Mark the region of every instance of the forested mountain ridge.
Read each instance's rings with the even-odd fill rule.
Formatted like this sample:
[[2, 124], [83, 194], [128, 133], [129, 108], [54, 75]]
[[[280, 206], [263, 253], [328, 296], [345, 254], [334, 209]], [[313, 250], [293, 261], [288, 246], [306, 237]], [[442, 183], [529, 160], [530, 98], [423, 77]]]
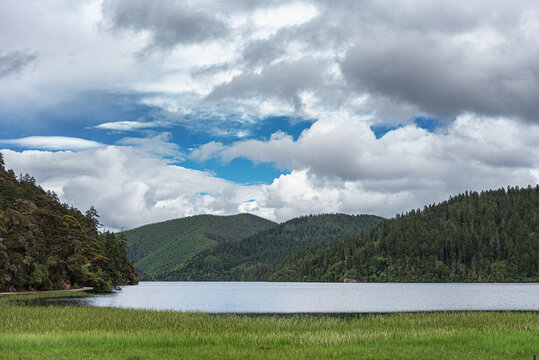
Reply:
[[109, 232], [102, 233], [98, 231], [99, 224], [97, 212], [92, 207], [85, 215], [75, 208], [61, 203], [55, 193], [45, 191], [35, 183], [35, 179], [27, 174], [17, 178], [12, 170], [5, 171], [3, 157], [0, 152], [0, 291], [31, 290], [52, 290], [69, 288], [79, 286], [92, 286], [97, 291], [108, 292], [114, 286], [122, 284], [136, 284], [138, 280], [131, 264], [127, 259], [127, 245], [124, 239]]
[[162, 280], [165, 275], [184, 265], [191, 258], [203, 250], [216, 246], [221, 243], [240, 240], [250, 235], [273, 227], [278, 224], [263, 218], [249, 214], [240, 214], [231, 216], [199, 215], [146, 225], [124, 232], [129, 246], [128, 257], [135, 262], [135, 268], [155, 280]]
[[294, 253], [305, 249], [315, 244], [331, 242], [359, 232], [382, 221], [380, 217], [369, 215], [326, 214], [305, 216], [293, 219], [277, 226], [250, 236], [240, 241], [220, 244], [210, 249], [201, 252], [190, 260], [185, 266], [170, 273], [164, 278], [167, 280], [211, 280], [216, 281], [267, 280], [275, 266]]
[[356, 236], [350, 237], [331, 244], [311, 248], [288, 259], [271, 275], [273, 281], [341, 281], [348, 279], [353, 281], [442, 282], [539, 281], [539, 186], [524, 188], [512, 188], [461, 194], [439, 204], [427, 206], [422, 210], [412, 210], [406, 214], [387, 221]]

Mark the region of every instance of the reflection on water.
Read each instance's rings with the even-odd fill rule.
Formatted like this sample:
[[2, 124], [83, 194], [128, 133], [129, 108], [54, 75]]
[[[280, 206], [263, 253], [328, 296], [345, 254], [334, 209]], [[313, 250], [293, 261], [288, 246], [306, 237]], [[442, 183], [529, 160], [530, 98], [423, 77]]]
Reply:
[[405, 283], [281, 283], [259, 282], [142, 282], [136, 286], [124, 286], [122, 290], [109, 295], [97, 295], [84, 298], [44, 299], [47, 304], [64, 305], [85, 305], [107, 307], [206, 312], [215, 313], [229, 312], [234, 313], [359, 313], [384, 312], [466, 310], [522, 310], [539, 311], [539, 283], [520, 284], [457, 284]]
[[21, 299], [13, 301], [18, 304], [28, 305], [33, 306], [87, 306], [88, 304], [84, 297], [69, 297], [63, 298], [43, 298]]

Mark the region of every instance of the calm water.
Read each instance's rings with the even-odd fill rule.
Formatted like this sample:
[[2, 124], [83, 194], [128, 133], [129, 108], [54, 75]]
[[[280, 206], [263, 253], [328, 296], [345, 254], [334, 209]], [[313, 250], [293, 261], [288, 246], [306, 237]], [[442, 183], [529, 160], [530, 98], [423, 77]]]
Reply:
[[452, 310], [528, 310], [539, 311], [539, 283], [525, 284], [469, 284], [379, 283], [280, 283], [258, 282], [142, 282], [137, 286], [126, 286], [114, 294], [94, 296], [82, 300], [84, 304], [93, 306], [186, 311], [196, 311], [216, 313], [227, 312], [250, 313], [288, 313], [303, 312], [322, 313], [427, 311]]

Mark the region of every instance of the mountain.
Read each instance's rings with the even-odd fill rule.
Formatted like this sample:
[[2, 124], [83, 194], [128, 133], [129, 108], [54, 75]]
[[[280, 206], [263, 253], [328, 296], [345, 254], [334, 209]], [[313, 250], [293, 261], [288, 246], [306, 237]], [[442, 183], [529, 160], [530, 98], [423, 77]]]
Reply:
[[102, 233], [98, 231], [99, 224], [97, 212], [92, 208], [83, 215], [78, 209], [60, 203], [56, 193], [46, 192], [36, 184], [35, 179], [27, 174], [17, 178], [12, 170], [5, 171], [3, 157], [0, 152], [0, 291], [31, 290], [54, 290], [82, 286], [92, 286], [97, 292], [107, 292], [117, 285], [138, 283], [131, 263], [127, 259], [127, 252], [125, 240], [109, 232]]
[[190, 259], [203, 250], [214, 247], [221, 243], [240, 240], [255, 233], [268, 229], [277, 225], [273, 222], [251, 214], [239, 214], [230, 216], [200, 215], [141, 226], [135, 229], [123, 232], [126, 237], [129, 248], [128, 253], [129, 259], [135, 262], [136, 269], [153, 280], [163, 280], [165, 275], [181, 267]]
[[165, 278], [169, 280], [217, 280], [221, 281], [232, 280], [266, 280], [274, 267], [295, 252], [303, 250], [315, 244], [331, 242], [350, 235], [355, 234], [382, 221], [380, 217], [369, 215], [326, 214], [326, 215], [307, 216], [296, 218], [236, 242], [226, 242], [201, 252], [190, 260], [186, 265], [171, 272]]
[[358, 235], [327, 245], [311, 248], [288, 259], [272, 274], [271, 279], [277, 281], [366, 281], [425, 282], [460, 282], [539, 281], [539, 186], [524, 188], [512, 188], [462, 194], [436, 205], [431, 205], [421, 210], [412, 210], [406, 214], [384, 222]]

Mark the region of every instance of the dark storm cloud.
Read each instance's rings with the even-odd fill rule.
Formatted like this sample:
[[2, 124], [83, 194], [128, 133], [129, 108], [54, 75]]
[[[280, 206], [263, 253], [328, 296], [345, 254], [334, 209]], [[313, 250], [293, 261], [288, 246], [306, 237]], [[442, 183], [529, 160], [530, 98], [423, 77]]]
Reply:
[[7, 77], [11, 75], [20, 73], [31, 64], [39, 58], [37, 53], [25, 50], [20, 50], [9, 52], [4, 52], [0, 50], [0, 79]]
[[354, 47], [348, 51], [341, 67], [346, 81], [359, 92], [373, 93], [416, 105], [425, 111], [437, 117], [451, 118], [465, 111], [470, 111], [490, 115], [516, 116], [535, 120], [539, 119], [539, 64], [536, 60], [539, 55], [539, 46], [523, 48], [515, 44], [507, 44], [494, 52], [475, 49], [471, 44], [456, 42], [435, 35], [411, 34], [394, 34], [390, 37], [376, 41], [363, 39]]
[[[537, 4], [527, 1], [516, 4], [510, 1], [477, 1], [472, 3], [461, 1], [447, 1], [433, 2], [420, 0], [413, 2], [402, 2], [396, 7], [385, 1], [361, 2], [347, 15], [343, 13], [343, 19], [354, 17], [358, 25], [356, 33], [351, 39], [355, 45], [348, 50], [341, 64], [341, 69], [346, 83], [359, 92], [411, 105], [435, 117], [452, 118], [467, 111], [494, 116], [511, 116], [533, 121], [539, 121], [539, 44], [537, 37], [532, 35], [538, 24]], [[339, 8], [327, 9], [337, 13]]]
[[154, 1], [138, 0], [106, 0], [102, 7], [105, 23], [111, 30], [150, 31], [152, 38], [151, 46], [165, 49], [169, 49], [177, 45], [195, 43], [211, 39], [220, 38], [228, 35], [228, 29], [225, 23], [219, 19], [211, 12], [205, 12], [197, 8], [186, 6], [185, 3], [167, 0]]
[[242, 55], [243, 60], [248, 67], [264, 65], [270, 64], [273, 60], [277, 59], [279, 55], [281, 55], [285, 52], [282, 45], [284, 43], [273, 40], [256, 40], [249, 43], [244, 47]]
[[[334, 61], [339, 63], [345, 84], [357, 94], [368, 94], [377, 113], [399, 112], [398, 106], [415, 109], [418, 113], [443, 118], [452, 118], [467, 111], [494, 116], [509, 116], [534, 121], [539, 121], [539, 59], [539, 42], [534, 34], [539, 28], [537, 4], [533, 2], [487, 1], [480, 0], [472, 3], [465, 1], [404, 1], [397, 4], [389, 1], [333, 1], [320, 0], [311, 2], [318, 8], [318, 15], [303, 24], [283, 28], [267, 38], [247, 42], [242, 51], [242, 62], [245, 71], [236, 80], [257, 77], [247, 74], [253, 66], [261, 68], [263, 73], [274, 67], [276, 59], [287, 57], [287, 45], [295, 43], [301, 45], [306, 59], [322, 52], [333, 56]], [[294, 76], [295, 88], [309, 87], [311, 73], [304, 73], [305, 77]], [[259, 87], [249, 92], [267, 93], [269, 87], [262, 81]], [[224, 88], [238, 87], [234, 82], [215, 89], [213, 93], [221, 93]], [[338, 83], [325, 83], [318, 89], [326, 89]], [[384, 104], [390, 104], [392, 108], [384, 109]]]

